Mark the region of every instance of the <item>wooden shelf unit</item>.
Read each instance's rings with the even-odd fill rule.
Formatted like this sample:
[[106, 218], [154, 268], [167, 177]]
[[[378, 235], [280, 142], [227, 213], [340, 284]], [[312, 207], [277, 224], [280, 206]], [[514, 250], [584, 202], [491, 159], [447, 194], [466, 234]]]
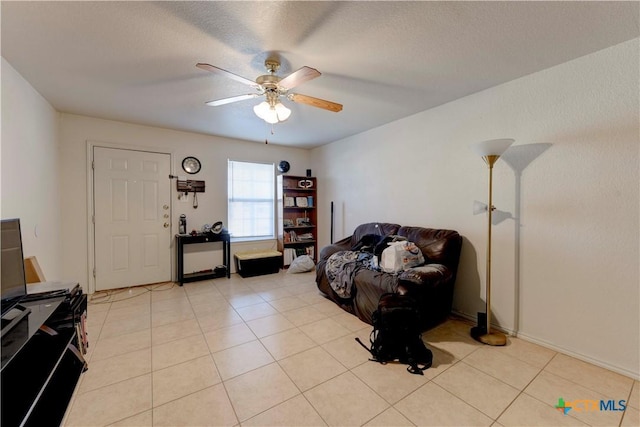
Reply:
[[290, 264], [291, 258], [288, 254], [286, 249], [293, 249], [299, 254], [305, 253], [309, 255], [317, 262], [317, 179], [313, 177], [286, 175], [279, 175], [277, 179], [278, 235], [278, 250], [283, 253], [283, 267], [287, 268]]

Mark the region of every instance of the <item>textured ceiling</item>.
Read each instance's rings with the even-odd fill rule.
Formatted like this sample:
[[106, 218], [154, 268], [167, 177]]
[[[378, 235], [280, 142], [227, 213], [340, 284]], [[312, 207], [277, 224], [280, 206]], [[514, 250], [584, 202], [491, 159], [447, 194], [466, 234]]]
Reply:
[[[59, 111], [155, 126], [300, 147], [311, 147], [328, 143], [639, 36], [639, 2], [235, 2], [231, 1], [175, 2], [1, 2], [1, 55]], [[305, 65], [318, 69], [323, 75], [296, 88], [295, 92], [344, 104], [343, 112], [335, 113], [283, 100], [293, 110], [291, 119], [272, 128], [254, 115], [252, 108], [260, 100], [248, 100], [216, 107], [205, 106], [205, 101], [248, 93], [246, 86], [227, 78], [211, 74], [194, 67], [197, 62], [209, 63], [252, 80], [265, 73], [264, 59], [276, 55], [283, 64], [278, 74], [282, 77]]]

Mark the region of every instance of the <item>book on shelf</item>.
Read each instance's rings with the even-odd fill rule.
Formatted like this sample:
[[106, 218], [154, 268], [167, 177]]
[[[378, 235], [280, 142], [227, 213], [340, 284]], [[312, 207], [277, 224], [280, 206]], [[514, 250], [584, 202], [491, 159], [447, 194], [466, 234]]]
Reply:
[[305, 248], [306, 250], [306, 254], [310, 256], [311, 258], [315, 258], [315, 251], [314, 246], [309, 246]]
[[295, 201], [294, 197], [285, 196], [284, 199], [284, 207], [295, 207]]
[[296, 257], [296, 250], [292, 248], [285, 248], [283, 252], [284, 261], [284, 265], [290, 265]]
[[299, 256], [307, 255], [311, 257], [312, 258], [314, 258], [315, 250], [313, 246], [309, 246], [305, 247], [301, 247], [293, 249], [291, 250], [293, 250], [295, 254], [294, 259]]

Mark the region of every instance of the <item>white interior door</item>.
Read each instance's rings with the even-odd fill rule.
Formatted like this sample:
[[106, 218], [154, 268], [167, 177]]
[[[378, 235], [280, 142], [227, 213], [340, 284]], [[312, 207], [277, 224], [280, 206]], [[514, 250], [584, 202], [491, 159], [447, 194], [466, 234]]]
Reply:
[[169, 281], [171, 277], [171, 248], [170, 187], [170, 156], [166, 154], [112, 148], [94, 147], [93, 157], [94, 165], [95, 269], [95, 280], [96, 290], [102, 290]]

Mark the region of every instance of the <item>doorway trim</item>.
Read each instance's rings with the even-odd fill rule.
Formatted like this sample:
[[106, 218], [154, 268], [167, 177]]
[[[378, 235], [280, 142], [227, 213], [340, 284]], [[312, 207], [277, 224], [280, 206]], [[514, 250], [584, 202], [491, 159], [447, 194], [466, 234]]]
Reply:
[[[95, 147], [147, 152], [161, 154], [169, 155], [171, 175], [175, 175], [174, 164], [174, 150], [160, 149], [156, 147], [105, 142], [93, 140], [86, 140], [86, 149], [87, 197], [87, 277], [88, 293], [92, 294], [96, 292], [96, 282], [94, 273], [95, 269], [95, 234], [94, 211], [94, 184], [93, 151]], [[173, 230], [173, 201], [174, 191], [172, 186], [170, 186], [170, 200], [169, 204], [170, 220], [170, 230]], [[171, 261], [171, 280], [175, 275], [175, 257], [170, 257]], [[171, 241], [170, 248], [174, 246], [173, 240]]]

